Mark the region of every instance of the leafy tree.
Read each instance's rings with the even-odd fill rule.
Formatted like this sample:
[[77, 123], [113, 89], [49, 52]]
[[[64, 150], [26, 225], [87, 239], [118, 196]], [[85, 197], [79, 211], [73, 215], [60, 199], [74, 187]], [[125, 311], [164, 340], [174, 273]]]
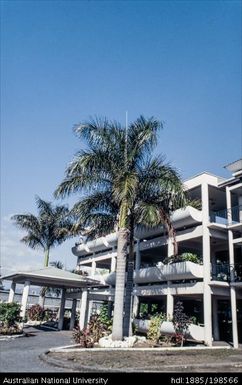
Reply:
[[80, 232], [88, 228], [86, 235], [90, 237], [105, 235], [112, 229], [118, 229], [118, 239], [116, 280], [113, 331], [113, 339], [123, 339], [123, 312], [125, 285], [125, 276], [129, 242], [129, 250], [128, 277], [126, 289], [126, 296], [127, 300], [126, 309], [127, 317], [130, 321], [130, 306], [133, 283], [134, 248], [134, 228], [137, 223], [151, 225], [165, 224], [171, 234], [172, 226], [169, 215], [184, 195], [181, 183], [177, 172], [164, 162], [162, 158], [151, 159], [151, 153], [157, 141], [157, 133], [162, 124], [153, 118], [147, 119], [141, 116], [127, 128], [123, 128], [118, 123], [99, 119], [75, 126], [75, 131], [81, 139], [86, 139], [89, 148], [79, 152], [66, 170], [66, 176], [55, 192], [55, 197], [63, 197], [79, 191], [82, 195], [82, 199], [74, 206], [73, 210], [79, 218], [75, 230]]
[[20, 240], [33, 249], [39, 248], [43, 250], [45, 255], [44, 262], [45, 267], [49, 266], [49, 257], [50, 249], [64, 242], [69, 237], [73, 235], [72, 229], [73, 227], [73, 220], [70, 215], [68, 208], [65, 206], [54, 206], [49, 202], [44, 201], [37, 196], [36, 201], [38, 212], [38, 216], [34, 216], [32, 213], [14, 215], [12, 218], [17, 226], [22, 229], [27, 231], [27, 235]]

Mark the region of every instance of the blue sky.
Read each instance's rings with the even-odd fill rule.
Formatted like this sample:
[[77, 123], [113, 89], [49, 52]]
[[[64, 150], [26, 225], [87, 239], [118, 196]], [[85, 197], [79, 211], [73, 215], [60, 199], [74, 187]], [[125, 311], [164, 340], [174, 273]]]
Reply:
[[[241, 1], [47, 1], [19, 1], [1, 1], [2, 14], [1, 97], [2, 116], [1, 121], [2, 149], [1, 153], [2, 187], [2, 241], [3, 245], [2, 264], [8, 270], [15, 260], [15, 267], [41, 266], [43, 260], [40, 252], [32, 251], [19, 243], [20, 234], [10, 223], [9, 216], [14, 213], [35, 212], [34, 196], [38, 194], [44, 199], [51, 201], [53, 192], [63, 176], [65, 167], [81, 145], [72, 132], [73, 125], [93, 115], [99, 115], [125, 122], [125, 110], [129, 112], [129, 120], [135, 119], [139, 115], [154, 116], [164, 121], [164, 129], [160, 136], [158, 151], [166, 154], [168, 160], [179, 169], [183, 179], [205, 170], [224, 176], [229, 176], [222, 167], [241, 156]], [[72, 242], [68, 242], [52, 253], [52, 259], [66, 259], [68, 267], [75, 265], [75, 257], [69, 252]]]

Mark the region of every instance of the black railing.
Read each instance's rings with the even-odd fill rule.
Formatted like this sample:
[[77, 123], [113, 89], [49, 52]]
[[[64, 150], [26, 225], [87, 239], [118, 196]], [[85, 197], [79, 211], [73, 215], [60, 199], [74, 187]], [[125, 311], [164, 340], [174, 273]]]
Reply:
[[239, 206], [235, 206], [229, 209], [225, 209], [217, 211], [212, 211], [210, 214], [210, 221], [214, 223], [224, 224], [226, 225], [230, 224], [241, 223], [242, 221], [242, 213], [241, 215], [242, 210], [242, 206], [241, 205]]
[[220, 263], [222, 264], [213, 264], [212, 267], [211, 272], [211, 276], [212, 280], [228, 282], [232, 281], [237, 282], [242, 282], [242, 263], [232, 265], [226, 264]]

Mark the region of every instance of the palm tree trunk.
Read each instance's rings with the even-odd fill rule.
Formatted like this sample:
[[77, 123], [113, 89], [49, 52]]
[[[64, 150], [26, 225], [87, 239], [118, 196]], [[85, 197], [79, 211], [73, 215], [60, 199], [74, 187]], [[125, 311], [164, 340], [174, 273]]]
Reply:
[[129, 336], [132, 332], [131, 325], [132, 303], [133, 284], [134, 264], [134, 222], [132, 217], [131, 215], [130, 222], [130, 237], [129, 252], [127, 266], [127, 273], [126, 290], [125, 297], [124, 312], [125, 310], [123, 327], [124, 329], [124, 336]]
[[176, 257], [177, 257], [178, 253], [178, 246], [176, 238], [176, 232], [174, 227], [168, 214], [162, 209], [161, 208], [160, 213], [161, 217], [164, 224], [167, 230], [168, 236], [170, 238], [172, 238], [173, 248], [173, 256]]
[[49, 263], [49, 253], [50, 249], [48, 247], [45, 251], [45, 255], [44, 264], [45, 267], [48, 267]]
[[[39, 305], [42, 307], [44, 307], [45, 301], [45, 296], [47, 289], [47, 287], [42, 287], [41, 291], [40, 289], [39, 301]], [[48, 267], [49, 263], [49, 254], [50, 250], [48, 247], [45, 251], [44, 263], [44, 267]]]
[[129, 231], [127, 228], [120, 228], [118, 234], [118, 242], [117, 257], [116, 280], [115, 293], [114, 310], [114, 314], [112, 332], [112, 340], [123, 340], [123, 314], [124, 300], [125, 282], [126, 264], [128, 243]]

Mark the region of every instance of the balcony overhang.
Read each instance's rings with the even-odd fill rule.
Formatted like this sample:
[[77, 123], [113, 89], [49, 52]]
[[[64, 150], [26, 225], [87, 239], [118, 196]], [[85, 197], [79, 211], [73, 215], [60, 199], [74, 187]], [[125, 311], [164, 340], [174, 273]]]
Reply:
[[[187, 208], [177, 210], [172, 214], [171, 219], [175, 229], [181, 228], [193, 225], [197, 225], [198, 223], [202, 223], [202, 211], [196, 209], [190, 206], [185, 207]], [[141, 228], [136, 230], [135, 235], [136, 237], [140, 239], [144, 238], [158, 235], [162, 233], [161, 225], [157, 227], [153, 228]]]
[[[84, 256], [95, 252], [104, 251], [105, 253], [105, 249], [113, 247], [117, 244], [118, 234], [116, 233], [112, 233], [104, 237], [101, 237], [91, 241], [77, 245], [72, 248], [72, 253], [77, 256]], [[180, 228], [192, 225], [196, 225], [202, 222], [202, 212], [190, 206], [185, 207], [187, 208], [177, 210], [174, 212], [171, 218], [175, 228]], [[161, 234], [163, 233], [163, 226], [159, 226], [154, 228], [147, 228], [141, 227], [135, 230], [135, 237], [140, 239]]]
[[77, 245], [72, 248], [72, 253], [77, 256], [84, 256], [94, 252], [97, 252], [114, 246], [117, 242], [118, 237], [117, 233], [111, 233], [104, 237], [101, 237], [91, 241]]
[[[184, 262], [180, 262], [171, 264], [152, 267], [144, 268], [134, 272], [134, 283], [138, 284], [153, 283], [159, 282], [179, 280], [190, 279], [196, 279], [203, 278], [203, 266], [189, 261]], [[113, 272], [105, 277], [105, 282], [111, 286], [115, 286], [116, 274], [117, 273]]]

